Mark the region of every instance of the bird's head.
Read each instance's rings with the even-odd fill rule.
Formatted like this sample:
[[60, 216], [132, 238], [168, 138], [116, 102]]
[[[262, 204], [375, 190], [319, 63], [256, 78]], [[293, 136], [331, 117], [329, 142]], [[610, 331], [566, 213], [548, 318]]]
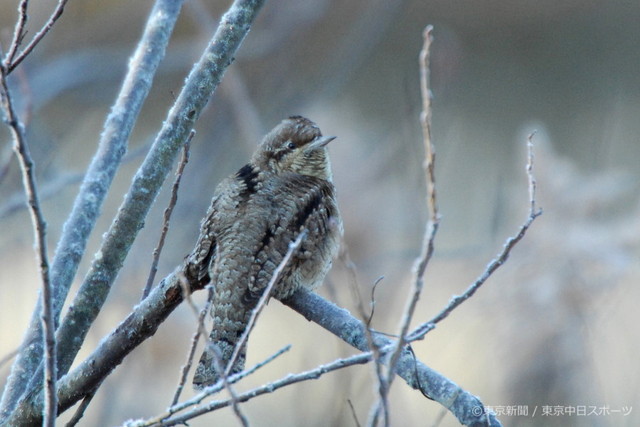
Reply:
[[331, 180], [331, 170], [326, 145], [336, 137], [323, 137], [321, 131], [314, 122], [301, 116], [293, 116], [284, 120], [267, 134], [254, 155], [254, 163], [277, 174], [290, 172], [317, 177], [322, 179]]

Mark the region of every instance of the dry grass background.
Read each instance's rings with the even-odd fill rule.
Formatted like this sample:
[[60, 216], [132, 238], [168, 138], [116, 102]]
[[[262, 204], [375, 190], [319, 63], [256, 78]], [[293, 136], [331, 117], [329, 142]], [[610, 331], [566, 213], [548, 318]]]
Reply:
[[[419, 358], [492, 406], [527, 405], [531, 413], [538, 404], [537, 417], [501, 417], [505, 425], [637, 425], [640, 408], [640, 384], [638, 319], [640, 234], [638, 180], [640, 91], [638, 35], [639, 6], [633, 3], [594, 1], [478, 2], [473, 1], [268, 1], [217, 93], [201, 117], [159, 274], [167, 273], [191, 249], [215, 184], [244, 164], [261, 135], [284, 116], [301, 113], [315, 120], [326, 134], [339, 135], [330, 151], [351, 256], [357, 265], [364, 296], [378, 276], [386, 276], [377, 291], [375, 328], [394, 333], [404, 303], [412, 261], [418, 251], [424, 215], [417, 58], [424, 24], [435, 25], [432, 70], [438, 187], [443, 220], [416, 320], [425, 320], [470, 283], [524, 218], [527, 210], [524, 143], [527, 132], [537, 128], [535, 172], [539, 182], [539, 203], [545, 211], [506, 264], [481, 291], [414, 348]], [[150, 8], [150, 2], [71, 1], [53, 32], [15, 74], [23, 110], [29, 115], [28, 135], [42, 188], [87, 167], [102, 125]], [[128, 418], [155, 414], [169, 403], [195, 322], [187, 307], [179, 307], [156, 335], [131, 355], [105, 383], [88, 412], [83, 425], [116, 425]], [[354, 425], [347, 401], [351, 401], [361, 422], [375, 394], [370, 369], [357, 367], [257, 399], [242, 406], [254, 425]], [[265, 311], [250, 341], [249, 362], [257, 361], [289, 342], [294, 350], [247, 381], [247, 388], [354, 352], [337, 339], [274, 301]], [[0, 218], [0, 356], [18, 346], [39, 288], [28, 214], [24, 209]], [[131, 151], [151, 141], [189, 69], [210, 36], [224, 5], [192, 0], [186, 4], [165, 61], [130, 142]], [[85, 355], [139, 300], [168, 193], [160, 195], [88, 340]], [[442, 410], [397, 380], [391, 393], [392, 421], [398, 425], [431, 425]], [[138, 156], [123, 166], [113, 186], [80, 271], [81, 278], [142, 157]], [[43, 203], [52, 251], [78, 187], [65, 185]], [[541, 405], [634, 407], [630, 415], [540, 418]], [[321, 294], [354, 311], [344, 267], [337, 262]], [[8, 44], [16, 15], [14, 1], [0, 4], [0, 40]], [[0, 206], [22, 188], [16, 163], [0, 183]], [[51, 0], [32, 3], [31, 28], [37, 28], [54, 4]], [[233, 424], [232, 411], [219, 411], [190, 425]], [[0, 159], [3, 165], [10, 151], [8, 131], [0, 127]], [[458, 425], [449, 414], [440, 425]], [[1, 379], [9, 372], [7, 364], [0, 369]]]

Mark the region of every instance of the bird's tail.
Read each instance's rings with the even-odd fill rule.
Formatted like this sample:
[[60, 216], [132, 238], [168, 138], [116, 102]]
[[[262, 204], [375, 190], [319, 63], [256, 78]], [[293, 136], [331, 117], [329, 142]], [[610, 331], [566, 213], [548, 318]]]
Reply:
[[[251, 311], [246, 312], [230, 311], [230, 307], [226, 304], [216, 304], [212, 309], [212, 316], [214, 320], [213, 328], [206, 346], [203, 352], [195, 372], [193, 380], [194, 388], [199, 389], [215, 384], [220, 378], [222, 374], [219, 369], [225, 370], [230, 362], [235, 348], [248, 323]], [[229, 373], [231, 375], [240, 372], [244, 369], [246, 354], [246, 342], [239, 352], [235, 362]]]

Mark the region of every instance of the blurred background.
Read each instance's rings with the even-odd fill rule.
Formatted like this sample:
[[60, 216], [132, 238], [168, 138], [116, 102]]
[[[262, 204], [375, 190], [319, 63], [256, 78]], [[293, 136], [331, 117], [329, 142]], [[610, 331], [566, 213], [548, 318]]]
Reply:
[[[368, 302], [374, 280], [384, 275], [376, 290], [375, 329], [395, 334], [410, 286], [411, 266], [418, 252], [426, 218], [421, 131], [418, 57], [425, 25], [435, 26], [432, 54], [433, 130], [441, 226], [414, 324], [430, 319], [455, 294], [464, 292], [526, 218], [528, 207], [525, 148], [527, 135], [537, 129], [534, 139], [538, 202], [544, 211], [506, 263], [480, 291], [413, 348], [418, 358], [500, 412], [518, 406], [528, 414], [498, 417], [508, 426], [633, 426], [640, 420], [640, 331], [637, 327], [640, 271], [639, 139], [640, 117], [640, 4], [633, 2], [576, 1], [521, 1], [319, 0], [312, 2], [281, 0], [267, 3], [199, 123], [158, 275], [163, 278], [191, 250], [216, 183], [245, 164], [263, 134], [287, 115], [302, 114], [317, 122], [325, 134], [338, 135], [330, 150], [350, 255], [357, 266], [361, 296]], [[100, 132], [153, 2], [71, 0], [52, 32], [12, 76], [11, 82], [36, 165], [52, 254], [86, 166], [95, 152]], [[80, 425], [119, 425], [126, 419], [152, 416], [168, 407], [196, 324], [192, 312], [185, 306], [178, 308], [154, 336], [128, 357], [103, 385]], [[229, 2], [186, 1], [172, 41], [131, 139], [129, 153], [114, 182], [71, 293], [77, 288], [137, 169], [192, 65], [199, 57]], [[40, 289], [28, 212], [23, 208], [21, 179], [6, 126], [0, 129], [0, 358], [18, 347]], [[256, 399], [242, 406], [254, 425], [356, 425], [348, 402], [362, 424], [376, 395], [371, 366], [351, 368]], [[240, 391], [356, 352], [301, 316], [273, 300], [249, 340], [248, 366], [292, 342], [294, 349], [237, 387]], [[140, 299], [168, 197], [169, 182], [150, 214], [81, 354], [86, 356]], [[398, 379], [391, 393], [391, 421], [398, 425], [459, 425], [455, 418]], [[344, 265], [339, 260], [319, 293], [356, 314], [355, 302]], [[6, 49], [16, 20], [17, 0], [0, 3], [0, 41]], [[30, 2], [28, 39], [45, 21], [56, 2]], [[237, 424], [230, 410], [222, 410], [193, 421], [190, 425]], [[556, 411], [584, 407], [590, 415], [541, 416], [545, 405]], [[11, 363], [0, 366], [0, 387], [4, 383]]]

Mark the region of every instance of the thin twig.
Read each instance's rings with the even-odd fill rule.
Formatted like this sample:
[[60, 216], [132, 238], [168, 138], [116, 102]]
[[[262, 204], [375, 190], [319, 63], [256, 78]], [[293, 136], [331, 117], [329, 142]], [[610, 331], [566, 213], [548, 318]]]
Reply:
[[386, 380], [380, 390], [380, 403], [373, 413], [372, 425], [377, 425], [377, 417], [382, 409], [384, 417], [384, 426], [389, 425], [388, 413], [384, 404], [395, 374], [395, 369], [403, 349], [407, 341], [406, 336], [424, 285], [423, 277], [427, 266], [434, 252], [434, 241], [439, 225], [439, 215], [437, 203], [435, 172], [435, 150], [431, 136], [431, 119], [432, 115], [431, 98], [429, 83], [430, 52], [433, 28], [430, 24], [423, 32], [424, 44], [419, 56], [421, 92], [423, 104], [423, 109], [420, 116], [425, 154], [424, 166], [426, 181], [426, 200], [429, 216], [423, 237], [423, 241], [421, 253], [414, 263], [413, 289], [403, 315], [399, 336], [389, 361]]
[[[234, 414], [243, 426], [244, 427], [249, 427], [249, 421], [240, 408], [238, 395], [235, 389], [229, 381], [229, 379], [225, 372], [220, 378], [220, 381], [225, 389], [227, 390], [231, 398], [231, 404]], [[224, 368], [221, 354], [213, 342], [208, 343], [212, 348], [211, 354], [213, 355], [213, 361], [216, 372], [224, 372]]]
[[0, 359], [0, 368], [11, 360], [18, 354], [19, 350], [19, 348], [16, 348], [8, 353]]
[[86, 410], [93, 399], [97, 390], [97, 388], [85, 396], [73, 415], [69, 422], [64, 427], [73, 427], [78, 424], [78, 423], [82, 418]]
[[236, 362], [241, 350], [245, 344], [251, 331], [254, 326], [258, 316], [270, 298], [273, 288], [278, 281], [282, 272], [289, 262], [294, 253], [300, 246], [308, 231], [302, 230], [294, 241], [289, 243], [288, 249], [282, 260], [275, 269], [267, 286], [263, 291], [261, 296], [252, 312], [246, 327], [235, 346], [234, 350], [225, 370], [224, 376], [228, 376]]
[[529, 200], [529, 210], [528, 215], [525, 221], [521, 226], [517, 234], [507, 239], [500, 253], [490, 262], [482, 273], [467, 289], [462, 295], [454, 296], [444, 308], [435, 316], [431, 320], [420, 325], [411, 332], [408, 337], [409, 342], [421, 339], [430, 331], [434, 329], [438, 323], [444, 319], [457, 307], [472, 296], [500, 266], [504, 264], [508, 258], [512, 249], [524, 236], [535, 219], [542, 214], [542, 209], [537, 208], [536, 201], [536, 182], [533, 173], [533, 164], [534, 160], [532, 139], [534, 134], [528, 136], [527, 145], [527, 155], [526, 172], [528, 180]]
[[7, 74], [10, 74], [31, 52], [36, 46], [46, 35], [51, 29], [55, 23], [60, 17], [68, 0], [59, 0], [58, 4], [47, 21], [29, 43], [18, 55], [14, 60], [13, 58], [13, 54], [11, 63], [6, 63]]
[[181, 375], [172, 400], [171, 407], [177, 404], [188, 377], [189, 372], [192, 366], [197, 344], [201, 337], [205, 337], [205, 318], [210, 309], [212, 300], [212, 290], [209, 286], [209, 297], [203, 309], [198, 312], [197, 308], [191, 297], [191, 290], [187, 283], [186, 277], [182, 274], [180, 278], [180, 283], [183, 288], [183, 293], [188, 304], [194, 312], [197, 318], [197, 325], [196, 332], [193, 334], [190, 347], [187, 356], [186, 361], [181, 370]]
[[13, 147], [21, 169], [35, 236], [35, 244], [42, 283], [41, 306], [42, 304], [41, 323], [44, 331], [45, 365], [44, 373], [45, 377], [45, 402], [44, 421], [43, 425], [54, 426], [57, 410], [56, 379], [56, 356], [55, 323], [53, 315], [53, 292], [51, 288], [46, 238], [46, 224], [39, 201], [33, 160], [24, 134], [24, 128], [15, 111], [6, 79], [7, 75], [7, 70], [4, 66], [0, 66], [0, 97], [2, 101], [2, 108], [13, 138]]
[[528, 179], [529, 199], [530, 204], [529, 213], [530, 217], [534, 215], [536, 211], [536, 190], [537, 184], [533, 172], [534, 155], [533, 152], [533, 144], [532, 140], [536, 133], [535, 131], [528, 136], [527, 141], [527, 163], [525, 168]]
[[147, 297], [154, 282], [157, 271], [160, 255], [162, 251], [169, 228], [172, 213], [178, 198], [178, 192], [183, 172], [189, 160], [189, 156], [190, 144], [195, 134], [195, 130], [192, 129], [183, 147], [182, 155], [176, 172], [176, 176], [173, 184], [169, 203], [163, 214], [163, 225], [158, 244], [154, 250], [152, 263], [147, 281], [143, 292], [142, 299]]
[[375, 312], [376, 302], [375, 296], [375, 292], [377, 288], [378, 285], [384, 280], [384, 276], [381, 276], [377, 278], [373, 284], [371, 291], [370, 302], [371, 310], [369, 316], [367, 320], [367, 324], [370, 328]]
[[388, 400], [384, 391], [386, 383], [380, 351], [373, 338], [370, 324], [373, 317], [373, 307], [375, 302], [372, 290], [371, 302], [372, 306], [370, 314], [366, 313], [359, 290], [356, 267], [350, 258], [347, 246], [343, 241], [340, 258], [347, 269], [349, 276], [348, 280], [353, 293], [360, 319], [365, 323], [366, 321], [364, 330], [368, 348], [373, 352], [374, 368], [375, 377], [377, 382], [379, 396], [381, 397], [380, 402], [381, 408], [385, 417], [385, 422], [388, 422]]
[[[205, 336], [205, 320], [206, 314], [210, 312], [213, 301], [213, 288], [210, 283], [207, 287], [209, 295], [204, 308], [199, 312], [191, 297], [190, 287], [188, 281], [183, 273], [179, 273], [180, 281], [186, 299], [192, 310], [197, 317], [197, 330], [193, 338], [192, 343], [185, 366], [182, 371], [182, 375], [172, 405], [175, 405], [178, 401], [180, 392], [186, 382], [190, 368], [192, 365], [198, 339]], [[249, 425], [248, 420], [239, 407], [237, 399], [237, 393], [226, 375], [222, 375], [219, 381], [222, 385], [229, 393], [233, 401], [232, 406], [234, 413], [244, 427]], [[217, 348], [213, 343], [209, 342], [205, 339], [205, 346], [212, 346], [210, 348], [215, 370], [217, 372], [223, 372], [224, 368], [221, 355]]]
[[356, 427], [360, 427], [361, 425], [359, 421], [354, 407], [352, 403], [351, 399], [347, 399], [347, 402], [349, 406], [352, 417], [356, 426]]
[[[341, 369], [358, 364], [364, 364], [371, 360], [372, 354], [369, 352], [355, 355], [348, 358], [344, 358], [338, 359], [332, 362], [298, 374], [290, 374], [285, 377], [253, 389], [243, 393], [238, 396], [239, 402], [244, 402], [264, 394], [273, 392], [283, 387], [309, 380], [316, 379], [329, 372]], [[214, 401], [196, 408], [181, 415], [166, 419], [160, 423], [147, 421], [138, 421], [126, 423], [126, 427], [169, 426], [177, 425], [204, 414], [228, 406], [232, 405], [232, 399]]]
[[[155, 416], [146, 420], [139, 420], [125, 423], [124, 425], [138, 426], [139, 427], [157, 424], [167, 419], [178, 412], [182, 411], [192, 406], [198, 405], [206, 398], [221, 391], [225, 387], [219, 382], [211, 386], [204, 388], [199, 394], [188, 400], [179, 404], [172, 404], [166, 412]], [[291, 345], [287, 345], [272, 355], [248, 369], [230, 376], [228, 379], [231, 385], [252, 374], [259, 369], [268, 364], [284, 353], [291, 349]]]
[[25, 29], [28, 18], [27, 11], [29, 0], [21, 0], [21, 1], [18, 7], [18, 19], [15, 26], [14, 31], [13, 38], [9, 47], [9, 49], [5, 57], [2, 61], [5, 68], [8, 68], [8, 65], [12, 62], [15, 55], [26, 34]]
[[[70, 213], [64, 224], [51, 266], [51, 281], [55, 284], [54, 307], [54, 317], [57, 321], [85, 251], [88, 239], [101, 212], [102, 205], [125, 152], [131, 131], [148, 93], [158, 66], [162, 59], [180, 9], [181, 0], [157, 0], [147, 22], [144, 33], [129, 63], [129, 68], [117, 98], [105, 123], [96, 154], [92, 159]], [[4, 388], [0, 405], [0, 423], [13, 412], [21, 396], [25, 395], [25, 390], [32, 383], [31, 390], [40, 386], [35, 381], [41, 360], [43, 331], [38, 318], [41, 309], [39, 302], [33, 313], [19, 353], [12, 367], [11, 373]], [[66, 373], [75, 356], [73, 351], [59, 351], [59, 373]], [[71, 339], [81, 342], [80, 335], [77, 330], [70, 332]], [[64, 355], [69, 354], [69, 360], [61, 361]]]

